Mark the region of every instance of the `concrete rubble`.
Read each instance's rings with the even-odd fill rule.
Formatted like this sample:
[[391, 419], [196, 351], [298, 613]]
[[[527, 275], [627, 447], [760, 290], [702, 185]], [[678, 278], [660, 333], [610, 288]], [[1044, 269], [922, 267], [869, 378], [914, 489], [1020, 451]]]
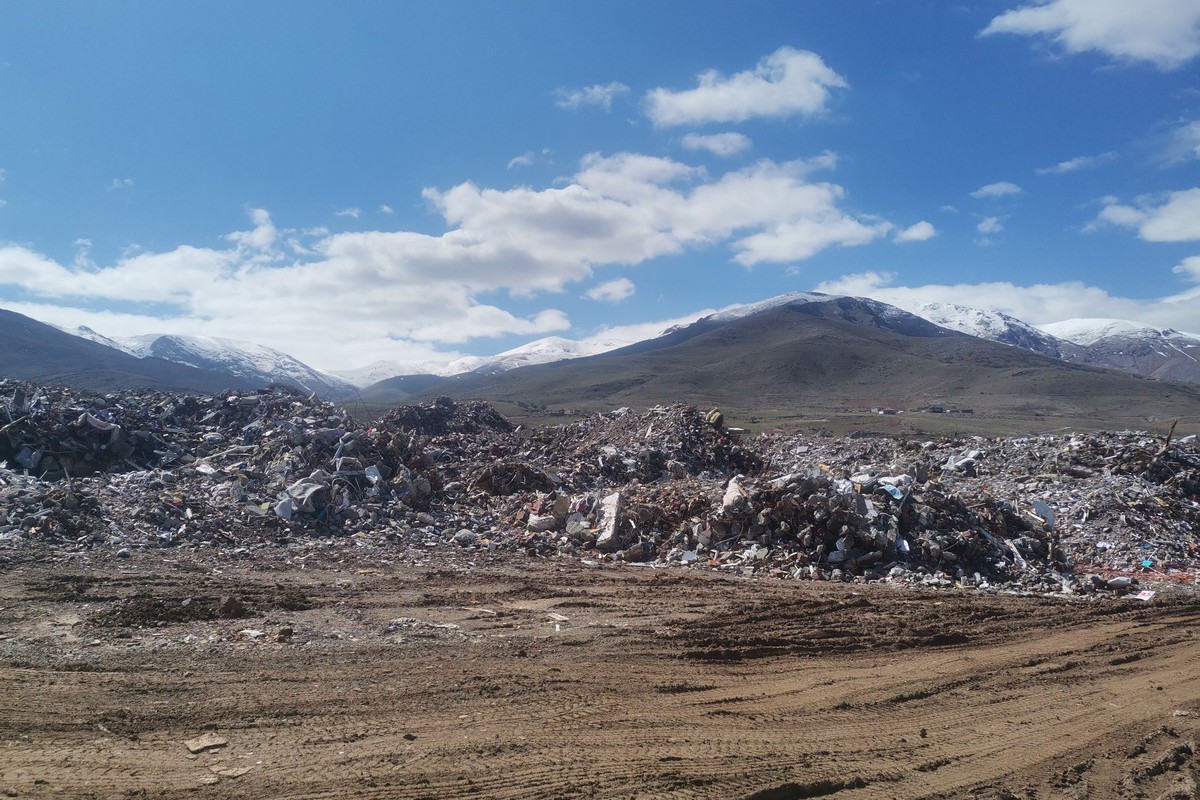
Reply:
[[478, 552], [502, 551], [807, 580], [861, 580], [984, 590], [1138, 596], [1144, 582], [1194, 583], [1200, 574], [1200, 448], [1195, 435], [1175, 438], [1133, 432], [923, 441], [876, 437], [732, 436], [711, 415], [681, 404], [637, 412], [624, 408], [555, 427], [518, 429], [484, 402], [438, 401], [396, 409], [370, 424], [359, 424], [346, 411], [282, 387], [204, 397], [133, 391], [100, 395], [0, 379], [0, 567], [37, 544], [62, 554], [108, 549], [121, 558], [152, 548], [215, 547], [241, 551], [331, 540], [390, 550], [453, 547]]

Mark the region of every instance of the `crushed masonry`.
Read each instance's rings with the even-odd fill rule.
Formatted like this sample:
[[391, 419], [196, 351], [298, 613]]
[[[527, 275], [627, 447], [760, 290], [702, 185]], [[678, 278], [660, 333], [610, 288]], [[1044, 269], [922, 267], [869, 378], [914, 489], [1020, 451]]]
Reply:
[[359, 545], [397, 549], [448, 546], [814, 580], [867, 580], [1000, 591], [1137, 594], [1139, 579], [1194, 582], [1200, 574], [1200, 451], [1195, 435], [1174, 439], [1133, 432], [935, 440], [806, 436], [734, 437], [705, 413], [681, 404], [638, 412], [622, 409], [556, 427], [516, 429], [485, 402], [438, 401], [396, 409], [365, 426], [337, 407], [279, 387], [207, 397], [130, 391], [99, 395], [0, 379], [0, 565], [35, 543], [64, 553], [108, 548], [117, 556], [168, 547], [276, 548], [307, 539], [349, 539]]

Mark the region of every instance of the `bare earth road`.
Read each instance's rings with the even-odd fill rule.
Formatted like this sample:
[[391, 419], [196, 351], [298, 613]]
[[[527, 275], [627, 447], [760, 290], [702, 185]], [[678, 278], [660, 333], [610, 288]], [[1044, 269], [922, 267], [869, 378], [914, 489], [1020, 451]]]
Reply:
[[[752, 798], [1182, 798], [1199, 796], [1197, 743], [1200, 730], [1200, 604], [1189, 597], [1094, 601], [992, 596], [976, 593], [741, 579], [698, 572], [601, 568], [570, 561], [433, 552], [418, 564], [381, 561], [378, 553], [349, 556], [344, 549], [307, 558], [215, 556], [178, 551], [138, 554], [130, 561], [47, 558], [0, 571], [0, 797]], [[193, 754], [184, 743], [206, 734], [213, 747]]]

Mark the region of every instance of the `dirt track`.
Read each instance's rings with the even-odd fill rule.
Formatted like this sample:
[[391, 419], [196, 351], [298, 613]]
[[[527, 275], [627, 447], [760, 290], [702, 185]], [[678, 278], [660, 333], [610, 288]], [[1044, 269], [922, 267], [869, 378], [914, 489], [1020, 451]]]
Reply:
[[[694, 573], [592, 567], [565, 560], [487, 560], [444, 552], [417, 566], [324, 555], [251, 570], [250, 561], [171, 552], [121, 561], [27, 564], [0, 574], [0, 791], [10, 797], [453, 797], [556, 798], [702, 797], [771, 800], [812, 797], [1148, 798], [1197, 796], [1197, 736], [1200, 729], [1200, 604], [1190, 600], [1076, 602], [859, 586], [755, 581]], [[183, 742], [208, 732], [228, 741], [225, 747], [192, 755]]]

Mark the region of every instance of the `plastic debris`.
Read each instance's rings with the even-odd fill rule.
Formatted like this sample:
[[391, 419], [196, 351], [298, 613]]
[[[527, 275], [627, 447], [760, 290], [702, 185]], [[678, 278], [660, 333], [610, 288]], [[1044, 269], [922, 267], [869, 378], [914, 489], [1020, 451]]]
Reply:
[[33, 543], [72, 552], [108, 548], [113, 554], [172, 547], [260, 548], [326, 541], [418, 552], [440, 546], [720, 571], [792, 579], [869, 580], [992, 591], [1130, 594], [1141, 580], [1194, 581], [1200, 574], [1200, 447], [1194, 435], [1171, 440], [1136, 432], [989, 439], [974, 437], [917, 442], [898, 439], [787, 435], [734, 437], [690, 405], [614, 411], [551, 427], [516, 429], [486, 403], [441, 400], [396, 409], [365, 425], [340, 408], [282, 388], [204, 397], [129, 391], [101, 395], [0, 380], [0, 560]]

